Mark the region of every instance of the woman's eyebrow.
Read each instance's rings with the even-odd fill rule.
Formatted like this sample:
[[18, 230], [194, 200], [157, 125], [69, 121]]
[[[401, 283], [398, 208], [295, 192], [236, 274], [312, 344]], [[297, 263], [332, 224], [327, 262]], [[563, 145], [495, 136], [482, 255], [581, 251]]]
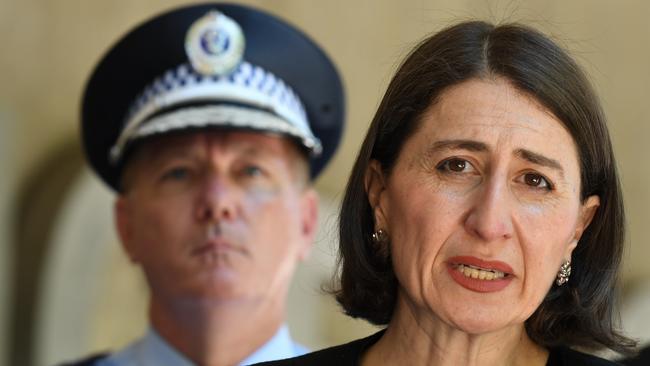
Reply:
[[[427, 150], [427, 155], [428, 155], [441, 150], [458, 150], [456, 149], [478, 152], [490, 151], [490, 149], [485, 143], [474, 140], [460, 139], [453, 139], [451, 140], [442, 140], [432, 143]], [[537, 165], [548, 167], [558, 171], [563, 177], [564, 170], [562, 166], [558, 161], [527, 149], [520, 148], [520, 149], [515, 150], [514, 155]]]
[[422, 163], [426, 162], [433, 158], [438, 152], [446, 150], [463, 150], [475, 152], [486, 152], [490, 150], [487, 144], [478, 141], [465, 139], [449, 139], [447, 140], [441, 140], [431, 143], [426, 149], [424, 154], [414, 158], [412, 164], [417, 162]]
[[564, 170], [561, 164], [557, 160], [550, 158], [538, 153], [533, 152], [529, 150], [523, 149], [517, 149], [514, 154], [517, 156], [534, 164], [550, 168], [556, 170], [564, 178]]
[[466, 150], [476, 152], [480, 152], [489, 151], [489, 147], [484, 143], [477, 141], [473, 140], [461, 139], [455, 139], [451, 140], [443, 140], [437, 141], [431, 144], [427, 150], [427, 155], [430, 155], [438, 151], [445, 150]]

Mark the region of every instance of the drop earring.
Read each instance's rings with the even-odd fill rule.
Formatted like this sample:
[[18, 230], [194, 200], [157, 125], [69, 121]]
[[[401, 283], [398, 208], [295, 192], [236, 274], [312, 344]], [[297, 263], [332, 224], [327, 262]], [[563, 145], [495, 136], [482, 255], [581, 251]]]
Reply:
[[372, 233], [372, 238], [373, 242], [378, 243], [384, 242], [386, 238], [386, 234], [384, 230], [383, 229], [379, 229]]
[[568, 282], [571, 272], [571, 261], [567, 261], [562, 264], [558, 273], [556, 277], [556, 281], [555, 281], [558, 286], [561, 286]]

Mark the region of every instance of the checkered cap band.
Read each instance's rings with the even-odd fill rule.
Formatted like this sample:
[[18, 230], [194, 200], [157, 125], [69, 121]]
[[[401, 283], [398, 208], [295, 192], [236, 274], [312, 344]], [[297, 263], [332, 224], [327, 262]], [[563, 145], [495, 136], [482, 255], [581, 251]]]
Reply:
[[143, 124], [134, 132], [133, 139], [142, 138], [158, 134], [163, 134], [170, 131], [188, 128], [200, 128], [213, 126], [250, 129], [277, 133], [290, 136], [301, 140], [302, 144], [310, 150], [319, 153], [321, 149], [320, 143], [315, 139], [305, 137], [300, 129], [291, 124], [284, 119], [266, 111], [233, 105], [206, 105], [180, 109], [154, 117]]
[[[298, 96], [280, 79], [259, 67], [243, 61], [235, 71], [227, 75], [214, 75], [208, 76], [197, 73], [189, 64], [183, 64], [154, 80], [135, 101], [132, 106], [118, 140], [110, 151], [110, 161], [115, 165], [120, 159], [128, 143], [136, 139], [158, 133], [186, 128], [218, 125], [263, 130], [288, 134], [301, 140], [306, 148], [316, 155], [320, 154], [322, 148], [320, 142], [311, 131], [304, 107]], [[239, 104], [252, 107], [208, 108], [181, 108], [177, 111], [155, 116], [158, 112], [180, 105], [205, 102], [214, 101]], [[179, 113], [187, 109], [191, 110], [187, 113]], [[173, 120], [172, 115], [179, 119]], [[254, 116], [260, 119], [255, 121]]]

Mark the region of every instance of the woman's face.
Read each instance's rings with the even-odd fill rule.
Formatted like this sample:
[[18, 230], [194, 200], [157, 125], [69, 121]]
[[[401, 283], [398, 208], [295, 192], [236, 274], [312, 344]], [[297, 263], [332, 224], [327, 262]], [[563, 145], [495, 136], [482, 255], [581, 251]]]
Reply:
[[377, 229], [382, 228], [388, 233], [394, 270], [400, 284], [400, 295], [419, 318], [440, 320], [453, 327], [474, 334], [496, 331], [510, 325], [523, 324], [540, 304], [550, 288], [562, 263], [571, 258], [571, 253], [598, 206], [596, 195], [582, 202], [580, 198], [580, 175], [577, 151], [572, 138], [559, 120], [532, 98], [519, 92], [504, 78], [488, 80], [472, 79], [448, 89], [423, 115], [418, 129], [405, 143], [390, 175], [384, 176], [376, 163], [372, 164], [367, 176], [368, 195], [374, 210]]

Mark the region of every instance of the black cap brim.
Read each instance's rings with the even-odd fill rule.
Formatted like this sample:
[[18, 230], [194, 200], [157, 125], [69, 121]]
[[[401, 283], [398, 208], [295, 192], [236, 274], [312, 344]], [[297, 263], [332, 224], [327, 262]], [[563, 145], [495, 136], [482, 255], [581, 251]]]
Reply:
[[343, 127], [344, 113], [344, 96], [342, 82], [334, 65], [322, 49], [300, 31], [281, 20], [267, 13], [240, 5], [216, 3], [187, 6], [164, 13], [138, 26], [116, 43], [101, 60], [87, 83], [82, 102], [82, 136], [84, 149], [92, 167], [106, 183], [118, 191], [122, 164], [114, 165], [109, 161], [109, 151], [118, 138], [131, 105], [146, 86], [163, 73], [187, 61], [184, 45], [187, 31], [196, 20], [213, 10], [218, 10], [237, 22], [243, 30], [246, 41], [244, 59], [273, 73], [291, 87], [300, 98], [305, 108], [312, 132], [321, 142], [323, 150], [321, 155], [310, 160], [312, 178], [316, 177], [331, 158], [339, 144]]

